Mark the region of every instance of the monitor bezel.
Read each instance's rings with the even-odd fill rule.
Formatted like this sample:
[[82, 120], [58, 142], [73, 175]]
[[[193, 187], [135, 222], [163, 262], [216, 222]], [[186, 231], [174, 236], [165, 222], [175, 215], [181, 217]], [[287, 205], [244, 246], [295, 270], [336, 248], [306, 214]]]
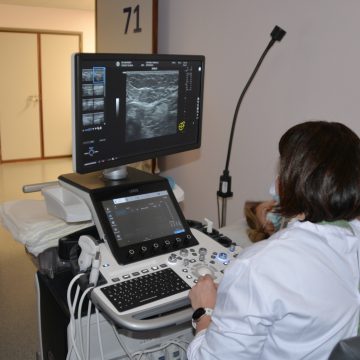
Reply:
[[[94, 53], [74, 53], [72, 59], [72, 149], [73, 171], [82, 174], [119, 167], [119, 166], [128, 165], [140, 161], [154, 159], [159, 157], [197, 149], [201, 147], [204, 87], [205, 57], [202, 55], [162, 54], [150, 54]], [[110, 61], [120, 59], [124, 61], [134, 61], [138, 60], [142, 61], [146, 60], [151, 61], [168, 61], [172, 60], [185, 61], [199, 61], [202, 65], [200, 84], [200, 95], [199, 112], [197, 132], [197, 137], [194, 142], [177, 145], [158, 146], [157, 148], [139, 154], [129, 154], [111, 162], [98, 163], [85, 167], [78, 155], [80, 150], [78, 135], [81, 129], [81, 113], [79, 97], [81, 97], [81, 91], [78, 76], [83, 61]], [[161, 139], [158, 143], [161, 144]]]

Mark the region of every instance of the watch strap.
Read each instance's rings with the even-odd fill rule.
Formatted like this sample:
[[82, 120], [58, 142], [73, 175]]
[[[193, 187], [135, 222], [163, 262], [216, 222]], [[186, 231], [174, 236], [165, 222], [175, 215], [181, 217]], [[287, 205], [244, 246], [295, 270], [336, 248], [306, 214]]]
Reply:
[[202, 315], [196, 319], [195, 320], [193, 315], [192, 321], [192, 325], [195, 330], [197, 326], [197, 324], [203, 317], [208, 316], [212, 316], [213, 310], [214, 309], [208, 308], [199, 308], [194, 311], [194, 313], [198, 311], [199, 309], [203, 309], [204, 311]]

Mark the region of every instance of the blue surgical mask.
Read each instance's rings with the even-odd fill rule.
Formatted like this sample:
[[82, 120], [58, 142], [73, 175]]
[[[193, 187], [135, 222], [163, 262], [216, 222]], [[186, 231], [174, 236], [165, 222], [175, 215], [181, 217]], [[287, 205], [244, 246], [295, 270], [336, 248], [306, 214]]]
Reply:
[[275, 212], [269, 211], [266, 215], [266, 219], [273, 224], [275, 231], [277, 231], [281, 228], [282, 220], [282, 216], [279, 214]]
[[[282, 217], [280, 214], [271, 211], [267, 213], [266, 217], [267, 221], [271, 222], [273, 224], [275, 231], [279, 230], [281, 226], [282, 222]], [[279, 203], [280, 199], [276, 188], [277, 188], [276, 184], [277, 180], [277, 177], [273, 182], [270, 187], [269, 192], [273, 200]]]

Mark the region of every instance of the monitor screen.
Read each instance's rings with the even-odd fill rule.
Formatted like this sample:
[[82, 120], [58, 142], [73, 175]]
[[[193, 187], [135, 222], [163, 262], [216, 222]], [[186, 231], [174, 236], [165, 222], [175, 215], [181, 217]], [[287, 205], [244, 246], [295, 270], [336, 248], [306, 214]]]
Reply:
[[100, 188], [91, 195], [93, 205], [103, 236], [118, 264], [127, 264], [196, 245], [198, 242], [192, 234], [188, 224], [183, 215], [179, 205], [175, 198], [167, 179], [152, 175], [151, 180], [147, 181], [121, 183], [116, 186]]
[[185, 233], [183, 224], [178, 215], [166, 189], [143, 194], [120, 197], [107, 200], [102, 202], [102, 205], [110, 224], [118, 246], [133, 245], [138, 243], [169, 236]]
[[81, 174], [111, 168], [161, 156], [199, 148], [201, 141], [201, 129], [204, 71], [204, 57], [195, 55], [121, 54], [79, 53], [73, 56], [73, 159], [74, 171]]

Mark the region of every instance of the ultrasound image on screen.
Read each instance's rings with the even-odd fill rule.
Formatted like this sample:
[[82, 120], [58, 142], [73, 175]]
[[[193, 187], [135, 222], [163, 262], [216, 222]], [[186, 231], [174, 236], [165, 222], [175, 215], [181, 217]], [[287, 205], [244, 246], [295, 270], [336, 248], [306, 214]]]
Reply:
[[160, 238], [166, 236], [183, 233], [185, 230], [168, 194], [166, 190], [145, 194], [109, 200], [103, 202], [103, 207], [116, 240], [119, 247], [134, 244], [144, 241]]
[[126, 142], [157, 137], [174, 134], [177, 132], [178, 95], [179, 87], [179, 71], [176, 70], [160, 71], [155, 72], [147, 71], [126, 71]]

